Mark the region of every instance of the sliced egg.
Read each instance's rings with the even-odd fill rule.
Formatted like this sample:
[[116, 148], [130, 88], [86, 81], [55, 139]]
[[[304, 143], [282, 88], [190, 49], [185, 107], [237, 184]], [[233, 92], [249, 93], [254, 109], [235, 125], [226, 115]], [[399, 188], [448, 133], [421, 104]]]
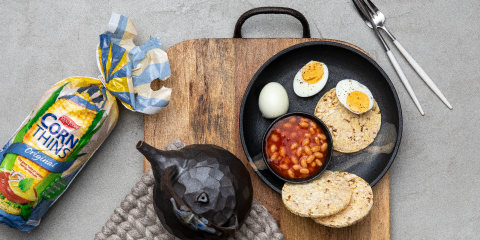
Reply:
[[374, 103], [374, 99], [372, 94], [368, 88], [362, 84], [354, 80], [348, 79], [339, 81], [336, 87], [336, 93], [337, 97], [342, 105], [344, 106], [352, 112], [357, 114], [361, 114], [366, 112], [372, 108]]
[[326, 83], [328, 78], [328, 68], [324, 63], [316, 61], [311, 61], [300, 69], [295, 76], [293, 85], [294, 91], [298, 96], [303, 97], [307, 97], [312, 96], [316, 94], [322, 90]]

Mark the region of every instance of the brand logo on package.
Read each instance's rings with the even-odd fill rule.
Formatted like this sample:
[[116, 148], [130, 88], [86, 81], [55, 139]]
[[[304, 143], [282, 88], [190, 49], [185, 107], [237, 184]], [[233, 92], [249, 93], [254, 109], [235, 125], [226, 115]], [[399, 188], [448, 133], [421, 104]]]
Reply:
[[71, 129], [77, 130], [78, 129], [82, 127], [78, 125], [72, 120], [72, 119], [67, 116], [61, 116], [59, 119], [59, 121], [63, 123], [63, 125]]
[[71, 133], [70, 133], [69, 129], [77, 129], [81, 128], [73, 120], [66, 116], [63, 116], [58, 119], [56, 115], [52, 113], [47, 113], [41, 118], [41, 122], [36, 126], [38, 127], [33, 134], [34, 138], [47, 149], [54, 152], [59, 158], [63, 158], [67, 156], [75, 147], [78, 143], [79, 139]]

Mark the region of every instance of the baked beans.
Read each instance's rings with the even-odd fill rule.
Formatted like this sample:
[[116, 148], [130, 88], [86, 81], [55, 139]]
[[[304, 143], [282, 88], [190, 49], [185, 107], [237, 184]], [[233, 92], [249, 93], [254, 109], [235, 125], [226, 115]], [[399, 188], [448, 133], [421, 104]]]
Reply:
[[290, 116], [277, 122], [271, 129], [267, 136], [265, 145], [267, 160], [268, 164], [276, 173], [285, 178], [290, 179], [301, 179], [309, 177], [318, 172], [323, 165], [327, 156], [328, 144], [326, 140], [326, 136], [322, 130], [314, 121], [308, 118], [297, 116]]

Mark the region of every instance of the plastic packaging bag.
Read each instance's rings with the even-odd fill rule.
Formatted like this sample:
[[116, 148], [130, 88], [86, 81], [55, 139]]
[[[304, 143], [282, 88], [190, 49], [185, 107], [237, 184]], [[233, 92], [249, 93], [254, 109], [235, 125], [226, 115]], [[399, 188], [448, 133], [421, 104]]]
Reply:
[[155, 79], [167, 80], [170, 75], [170, 69], [166, 53], [160, 49], [160, 39], [152, 38], [145, 44], [139, 47], [134, 45], [132, 39], [137, 34], [131, 20], [123, 16], [113, 13], [106, 33], [101, 35], [97, 53], [97, 62], [102, 74], [101, 80], [87, 77], [70, 77], [60, 81], [44, 93], [37, 105], [0, 152], [0, 223], [28, 232], [38, 225], [41, 218], [53, 203], [58, 199], [92, 155], [113, 129], [118, 118], [117, 98], [128, 108], [134, 111], [152, 114], [162, 110], [169, 102], [171, 89], [164, 87], [157, 91], [151, 91], [150, 84]]

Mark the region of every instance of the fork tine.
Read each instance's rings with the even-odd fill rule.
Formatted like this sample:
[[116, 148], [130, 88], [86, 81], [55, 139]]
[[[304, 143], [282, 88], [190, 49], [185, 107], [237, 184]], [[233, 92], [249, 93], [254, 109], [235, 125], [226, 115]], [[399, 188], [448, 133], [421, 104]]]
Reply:
[[375, 23], [373, 23], [374, 15], [373, 17], [374, 11], [373, 13], [371, 8], [370, 10], [370, 7], [362, 0], [356, 0], [359, 5], [359, 8], [362, 9], [365, 14], [368, 14], [368, 17], [366, 16], [371, 23], [375, 25]]
[[370, 14], [372, 18], [373, 16], [371, 15], [376, 15], [376, 13], [374, 9], [366, 2], [364, 1], [366, 0], [360, 0], [368, 11]]
[[359, 6], [358, 6], [356, 1], [352, 0], [357, 10], [364, 21], [369, 21], [360, 9]]
[[372, 1], [368, 0], [367, 0], [369, 5], [372, 7], [375, 12], [379, 11], [379, 9], [374, 5]]

